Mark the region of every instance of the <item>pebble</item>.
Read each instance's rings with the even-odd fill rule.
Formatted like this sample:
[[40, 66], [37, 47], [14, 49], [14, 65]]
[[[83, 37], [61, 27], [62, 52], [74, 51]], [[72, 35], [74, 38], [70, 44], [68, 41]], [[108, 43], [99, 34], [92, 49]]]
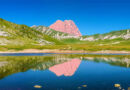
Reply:
[[120, 84], [116, 84], [113, 86], [117, 87], [120, 87]]
[[87, 85], [82, 85], [82, 87], [87, 87]]
[[38, 85], [33, 86], [36, 88], [42, 88], [42, 86]]
[[130, 87], [128, 87], [128, 90], [130, 90]]

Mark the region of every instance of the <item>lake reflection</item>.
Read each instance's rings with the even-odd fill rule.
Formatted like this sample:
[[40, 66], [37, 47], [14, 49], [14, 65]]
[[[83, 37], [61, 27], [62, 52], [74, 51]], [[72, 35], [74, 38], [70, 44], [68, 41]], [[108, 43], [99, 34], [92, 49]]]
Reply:
[[58, 76], [64, 75], [65, 76], [72, 76], [75, 72], [79, 66], [81, 62], [81, 60], [79, 59], [74, 59], [70, 60], [61, 64], [58, 64], [53, 66], [48, 69], [53, 72]]
[[[123, 89], [127, 90], [130, 86], [130, 56], [126, 55], [91, 55], [65, 54], [67, 55], [59, 54], [49, 54], [51, 55], [37, 56], [32, 56], [34, 55], [28, 56], [0, 56], [0, 90], [33, 90], [38, 89], [33, 86], [38, 85], [43, 86], [39, 89], [44, 90], [87, 90], [85, 89], [92, 90], [116, 90]], [[114, 87], [114, 84], [120, 84], [120, 88]]]

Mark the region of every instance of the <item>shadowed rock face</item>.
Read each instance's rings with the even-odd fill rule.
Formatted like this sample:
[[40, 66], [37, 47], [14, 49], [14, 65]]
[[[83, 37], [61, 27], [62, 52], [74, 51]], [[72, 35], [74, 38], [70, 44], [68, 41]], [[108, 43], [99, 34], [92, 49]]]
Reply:
[[61, 64], [55, 65], [49, 68], [49, 70], [53, 72], [58, 76], [64, 75], [65, 76], [72, 76], [78, 68], [81, 62], [81, 60], [79, 59], [73, 59], [69, 61]]
[[58, 31], [63, 32], [77, 36], [82, 36], [79, 30], [75, 24], [72, 20], [65, 20], [64, 22], [60, 20], [57, 20], [55, 23], [50, 26], [50, 28], [55, 30]]

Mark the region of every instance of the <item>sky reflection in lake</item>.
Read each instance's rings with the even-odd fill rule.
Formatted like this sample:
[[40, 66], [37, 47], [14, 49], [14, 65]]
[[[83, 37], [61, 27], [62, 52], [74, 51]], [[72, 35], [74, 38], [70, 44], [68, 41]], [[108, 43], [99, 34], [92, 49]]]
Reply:
[[37, 85], [42, 86], [42, 87], [38, 89], [44, 90], [67, 90], [87, 90], [85, 89], [92, 90], [119, 90], [119, 87], [114, 87], [114, 84], [120, 84], [120, 88], [127, 90], [130, 86], [130, 56], [115, 55], [109, 56], [111, 55], [75, 55], [67, 54], [69, 55], [56, 54], [54, 55], [34, 56], [0, 56], [0, 90], [38, 90], [33, 86]]

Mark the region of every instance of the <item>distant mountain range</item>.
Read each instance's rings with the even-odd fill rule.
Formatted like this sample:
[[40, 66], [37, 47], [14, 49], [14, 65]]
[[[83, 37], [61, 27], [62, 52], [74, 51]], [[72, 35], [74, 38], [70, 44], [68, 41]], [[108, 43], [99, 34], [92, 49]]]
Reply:
[[130, 39], [130, 29], [126, 29], [128, 30], [123, 30], [108, 32], [110, 33], [101, 34], [89, 35], [83, 36], [81, 40], [87, 41], [91, 41], [102, 40], [106, 40], [119, 39], [124, 39], [125, 40]]
[[[117, 39], [115, 40], [118, 40], [113, 42], [113, 43], [118, 44], [120, 40], [129, 40], [130, 38], [130, 31], [129, 29], [127, 30], [114, 31], [112, 32], [103, 34], [87, 35], [82, 36], [80, 32], [75, 24], [72, 20], [65, 20], [64, 22], [59, 20], [55, 23], [48, 27], [44, 26], [35, 26], [29, 27], [25, 25], [19, 25], [5, 20], [0, 18], [0, 45], [3, 46], [11, 46], [17, 48], [15, 47], [19, 46], [17, 47], [22, 46], [22, 48], [26, 48], [25, 45], [33, 48], [38, 45], [42, 46], [47, 45], [60, 45], [67, 44], [66, 39], [73, 43], [74, 40], [77, 40], [77, 42], [85, 42], [90, 41], [88, 42], [95, 41], [113, 40]], [[57, 30], [54, 30], [55, 29]]]
[[50, 35], [55, 38], [60, 39], [74, 38], [78, 39], [82, 41], [92, 41], [103, 40], [107, 40], [110, 39], [108, 40], [116, 39], [120, 39], [118, 38], [122, 39], [126, 39], [124, 40], [130, 39], [130, 29], [125, 30], [113, 31], [108, 33], [102, 34], [87, 35], [83, 35], [83, 37], [75, 24], [72, 20], [65, 20], [64, 22], [60, 20], [57, 20], [55, 23], [48, 27], [42, 26], [33, 26], [31, 27], [39, 31], [40, 31], [45, 34], [48, 35]]

